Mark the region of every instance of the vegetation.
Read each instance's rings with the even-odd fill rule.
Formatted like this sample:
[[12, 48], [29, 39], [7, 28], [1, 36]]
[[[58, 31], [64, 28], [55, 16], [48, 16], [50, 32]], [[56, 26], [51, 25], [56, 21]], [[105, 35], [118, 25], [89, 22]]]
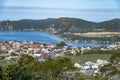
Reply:
[[120, 31], [120, 27], [119, 29], [120, 23], [120, 19], [115, 19], [103, 22], [98, 23], [87, 21], [81, 19], [73, 18], [69, 18], [65, 17], [67, 18], [60, 18], [54, 19], [56, 18], [50, 18], [43, 20], [29, 20], [25, 19], [17, 21], [8, 21], [10, 20], [0, 22], [0, 30], [32, 30], [37, 31], [35, 30], [40, 31], [45, 31], [51, 27], [55, 29], [56, 31], [57, 29], [58, 35], [64, 34], [62, 33], [66, 32], [70, 32], [74, 33], [79, 32], [84, 32], [99, 31]]
[[61, 41], [60, 43], [56, 44], [56, 47], [61, 48], [65, 47], [63, 46], [67, 46], [67, 44], [65, 42]]
[[[107, 76], [107, 79], [109, 80], [110, 79], [113, 78], [113, 80], [116, 80], [115, 78], [119, 77], [120, 80], [120, 53], [119, 52], [114, 53], [110, 58], [110, 61], [112, 63], [103, 66], [100, 69], [100, 71], [102, 75]], [[114, 78], [114, 77], [116, 77]]]
[[106, 80], [108, 79], [104, 76], [95, 76], [87, 75], [79, 73], [76, 74], [76, 79], [74, 80]]
[[87, 54], [83, 55], [70, 55], [66, 57], [70, 58], [73, 63], [77, 63], [76, 62], [80, 64], [84, 64], [86, 61], [90, 61], [97, 62], [95, 61], [99, 59], [104, 60], [109, 60], [109, 59], [111, 56], [111, 54]]
[[[61, 36], [69, 39], [73, 41], [77, 40], [83, 42], [81, 41], [92, 42], [107, 43], [110, 43], [119, 42], [120, 41], [120, 37], [119, 36], [105, 37], [87, 37], [75, 35], [70, 34], [72, 35], [63, 35]], [[109, 41], [110, 42], [108, 42], [108, 41]]]
[[[111, 59], [113, 56], [111, 55], [114, 54], [120, 52], [119, 48], [118, 50], [109, 50], [103, 51], [98, 49], [97, 51], [97, 47], [95, 50], [91, 50], [86, 52], [82, 55], [79, 53], [76, 54], [78, 55], [67, 55], [68, 59], [69, 57], [73, 63], [77, 63], [76, 62], [80, 64], [83, 64], [87, 61], [91, 61], [96, 62], [97, 59], [98, 61], [98, 59], [110, 61], [110, 57]], [[116, 54], [116, 55], [117, 55], [118, 54]], [[112, 57], [111, 57], [111, 56], [112, 56]]]
[[71, 63], [70, 59], [66, 58], [59, 58], [55, 60], [49, 58], [49, 59], [44, 62], [39, 62], [39, 61], [35, 59], [30, 56], [26, 55], [22, 55], [22, 56], [15, 64], [11, 64], [7, 66], [3, 66], [2, 69], [0, 66], [0, 72], [1, 70], [0, 74], [1, 78], [0, 79], [3, 80], [59, 80], [63, 78], [63, 80], [69, 77], [64, 77], [64, 73], [67, 71], [72, 71], [76, 68], [74, 68], [72, 63]]
[[[111, 52], [114, 54], [100, 54], [102, 55], [101, 59], [105, 60], [110, 61], [110, 63], [100, 67], [100, 74], [96, 74], [95, 76], [83, 75], [85, 74], [78, 73], [76, 76], [77, 80], [119, 80], [120, 78], [120, 55], [119, 50], [117, 51]], [[91, 60], [93, 60], [93, 62], [96, 56], [93, 56], [96, 54], [92, 54], [91, 56]], [[81, 58], [78, 59], [83, 60], [84, 60], [85, 57], [83, 59], [82, 57], [85, 56], [84, 54], [83, 56], [81, 56]], [[98, 54], [96, 55], [99, 56], [100, 59], [100, 55]], [[75, 58], [78, 57], [77, 55]], [[79, 61], [79, 60], [75, 60], [78, 61]], [[104, 59], [103, 57], [104, 55]]]
[[[113, 77], [113, 76], [117, 76], [120, 75], [120, 55], [119, 50], [115, 51], [114, 50], [110, 52], [108, 51], [99, 51], [95, 50], [97, 51], [90, 51], [87, 53], [83, 55], [68, 55], [65, 57], [63, 57], [55, 59], [48, 58], [45, 62], [41, 62], [34, 58], [30, 56], [26, 55], [21, 55], [21, 56], [17, 61], [12, 64], [0, 66], [0, 80], [107, 80]], [[81, 73], [79, 73], [77, 69], [73, 67], [73, 64], [77, 62], [77, 63], [82, 64], [89, 60], [95, 62], [99, 59], [106, 60], [111, 62], [110, 64], [102, 66], [100, 69], [101, 74], [95, 76], [85, 75]], [[76, 71], [75, 73], [73, 72]], [[71, 73], [72, 72], [74, 73]]]

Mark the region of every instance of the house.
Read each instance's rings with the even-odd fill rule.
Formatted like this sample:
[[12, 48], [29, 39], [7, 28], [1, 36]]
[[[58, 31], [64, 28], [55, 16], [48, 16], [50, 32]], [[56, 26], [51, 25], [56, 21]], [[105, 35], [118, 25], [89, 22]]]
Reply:
[[75, 62], [74, 67], [78, 68], [82, 68], [82, 66], [80, 64], [76, 63]]

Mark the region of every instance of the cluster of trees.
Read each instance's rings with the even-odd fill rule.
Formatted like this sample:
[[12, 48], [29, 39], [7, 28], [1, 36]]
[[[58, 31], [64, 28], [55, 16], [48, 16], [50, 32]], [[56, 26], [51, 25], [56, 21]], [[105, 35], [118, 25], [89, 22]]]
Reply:
[[68, 45], [63, 41], [59, 42], [61, 43], [56, 44], [56, 47], [59, 48], [64, 48], [62, 47], [66, 46]]
[[35, 59], [30, 56], [26, 55], [22, 55], [18, 61], [14, 64], [13, 64], [6, 66], [0, 67], [0, 80], [61, 80], [59, 79], [63, 80], [68, 79], [70, 76], [66, 74], [66, 72], [71, 71], [73, 71], [75, 69], [73, 65], [70, 60], [71, 59], [65, 58], [60, 58], [53, 60], [55, 59], [48, 58], [45, 62], [41, 62], [36, 59]]
[[[98, 76], [87, 76], [80, 73], [72, 73], [77, 70], [76, 69], [73, 65], [73, 64], [69, 58], [63, 57], [55, 59], [48, 58], [45, 62], [41, 62], [34, 58], [30, 56], [26, 55], [22, 55], [16, 62], [16, 63], [5, 66], [0, 66], [0, 80], [109, 80], [114, 77], [119, 77], [120, 80], [120, 55], [119, 51], [116, 51], [110, 58], [110, 63], [101, 67], [100, 69], [100, 73], [102, 73], [97, 75]], [[73, 74], [70, 74], [71, 73]]]

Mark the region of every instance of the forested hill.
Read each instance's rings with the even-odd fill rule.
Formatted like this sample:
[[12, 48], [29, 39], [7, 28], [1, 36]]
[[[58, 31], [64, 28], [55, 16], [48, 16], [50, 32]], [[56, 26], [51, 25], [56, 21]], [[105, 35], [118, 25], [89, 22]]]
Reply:
[[109, 31], [120, 31], [120, 19], [116, 19], [118, 18], [114, 19], [111, 20], [107, 21], [106, 21], [99, 23], [98, 23], [100, 28], [102, 29], [102, 28]]
[[65, 17], [67, 18], [63, 17], [65, 18], [50, 18], [42, 20], [33, 20], [25, 19], [17, 21], [8, 21], [10, 20], [5, 21], [1, 21], [0, 24], [0, 30], [20, 30], [24, 31], [26, 30], [31, 31], [29, 30], [38, 31], [48, 31], [48, 32], [50, 31], [54, 33], [69, 32], [86, 32], [90, 31], [88, 32], [93, 31], [120, 31], [120, 19], [115, 19], [111, 20], [98, 23], [87, 21], [81, 19], [73, 18], [69, 18]]

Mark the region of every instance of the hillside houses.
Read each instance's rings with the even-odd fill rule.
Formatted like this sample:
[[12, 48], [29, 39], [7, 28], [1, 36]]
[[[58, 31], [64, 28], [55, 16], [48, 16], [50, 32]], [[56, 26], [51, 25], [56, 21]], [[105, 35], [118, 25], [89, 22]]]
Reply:
[[85, 48], [81, 47], [83, 48], [79, 48], [69, 47], [68, 49], [68, 46], [66, 46], [62, 48], [56, 48], [56, 46], [54, 45], [37, 43], [29, 42], [19, 42], [11, 41], [9, 42], [0, 42], [0, 50], [2, 51], [1, 54], [7, 54], [11, 55], [15, 54], [13, 55], [26, 54], [36, 56], [53, 56], [53, 55], [57, 57], [59, 56], [63, 56], [65, 53], [66, 55], [69, 54], [76, 55], [76, 53], [81, 53], [79, 52], [84, 53], [82, 52], [92, 49], [88, 47]]
[[98, 49], [102, 51], [109, 50], [113, 49], [117, 47], [118, 48], [117, 46], [111, 48], [111, 46], [105, 48], [103, 47], [99, 48], [85, 47], [75, 47], [65, 46], [58, 48], [60, 47], [56, 47], [56, 45], [46, 44], [41, 43], [27, 42], [26, 41], [20, 42], [14, 41], [10, 41], [8, 42], [0, 42], [0, 49], [1, 53], [0, 54], [4, 55], [2, 56], [8, 56], [6, 57], [11, 56], [20, 56], [20, 54], [27, 54], [35, 58], [40, 58], [38, 59], [43, 58], [49, 57], [53, 58], [62, 57], [66, 55], [75, 55], [79, 54], [79, 55], [83, 54], [92, 50]]
[[86, 61], [84, 65], [79, 65], [81, 64], [76, 63], [73, 65], [77, 68], [80, 68], [80, 73], [82, 73], [86, 75], [93, 75], [100, 74], [99, 69], [101, 66], [111, 63], [105, 60], [100, 60], [99, 58], [96, 62], [88, 61]]
[[55, 45], [52, 45], [48, 44], [50, 45], [38, 43], [26, 42], [15, 42], [11, 41], [9, 42], [0, 42], [0, 48], [2, 53], [0, 54], [4, 54], [5, 57], [7, 53], [8, 55], [9, 53], [9, 56], [7, 55], [6, 59], [9, 60], [15, 57], [16, 56], [20, 56], [22, 54], [27, 54], [35, 58], [38, 58], [45, 57], [43, 58], [47, 57], [56, 58], [57, 57], [64, 56], [64, 52], [66, 52], [65, 49], [55, 49]]

